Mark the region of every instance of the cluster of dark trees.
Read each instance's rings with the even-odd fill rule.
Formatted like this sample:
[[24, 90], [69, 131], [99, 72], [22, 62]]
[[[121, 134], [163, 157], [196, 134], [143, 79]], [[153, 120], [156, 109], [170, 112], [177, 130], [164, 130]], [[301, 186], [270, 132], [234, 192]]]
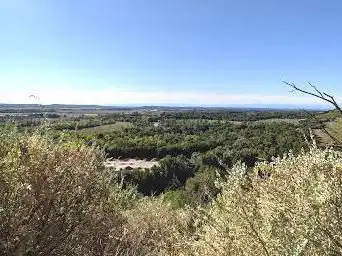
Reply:
[[178, 119], [182, 120], [187, 119], [195, 119], [218, 120], [245, 121], [253, 121], [269, 119], [303, 119], [307, 118], [307, 113], [303, 111], [299, 110], [295, 110], [291, 111], [287, 110], [270, 110], [264, 109], [266, 110], [256, 110], [250, 111], [242, 110], [238, 111], [234, 110], [230, 111], [219, 111], [215, 112], [209, 111], [198, 111], [176, 112], [165, 112], [161, 114], [161, 117], [167, 119]]
[[158, 166], [154, 166], [149, 170], [136, 169], [132, 170], [121, 170], [118, 176], [117, 182], [123, 182], [124, 186], [132, 185], [136, 187], [137, 191], [146, 196], [158, 195], [162, 193], [167, 196], [167, 200], [180, 206], [187, 204], [196, 205], [208, 203], [212, 199], [221, 191], [216, 187], [215, 182], [218, 178], [224, 178], [226, 173], [222, 166], [220, 167], [216, 167], [206, 164], [206, 156], [198, 154], [199, 155], [194, 154], [190, 159], [182, 155], [174, 157], [168, 156], [162, 159]]
[[264, 122], [256, 123], [252, 122], [239, 124], [215, 122], [203, 122], [189, 125], [177, 124], [173, 126], [161, 126], [157, 127], [149, 126], [145, 126], [125, 129], [121, 131], [113, 131], [107, 134], [97, 134], [85, 136], [89, 140], [96, 141], [96, 143], [104, 147], [109, 157], [120, 158], [156, 158], [160, 159], [169, 155], [172, 156], [184, 155], [189, 157], [195, 152], [203, 153], [212, 150], [224, 149], [224, 151], [230, 150], [233, 160], [241, 159], [248, 164], [253, 164], [258, 157], [266, 160], [273, 156], [282, 155], [290, 149], [298, 152], [304, 145], [303, 132], [300, 130], [298, 125], [286, 122]]

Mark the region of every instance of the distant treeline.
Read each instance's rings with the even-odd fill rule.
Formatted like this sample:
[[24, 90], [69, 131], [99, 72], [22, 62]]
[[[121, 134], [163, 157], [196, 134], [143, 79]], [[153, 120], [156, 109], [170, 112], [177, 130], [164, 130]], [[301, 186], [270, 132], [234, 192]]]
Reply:
[[233, 112], [235, 111], [223, 112], [225, 111], [219, 112], [204, 112], [200, 111], [186, 112], [165, 112], [161, 114], [161, 118], [172, 119], [197, 119], [220, 120], [245, 121], [253, 121], [269, 119], [300, 119], [307, 118], [308, 114], [303, 111], [272, 111], [251, 111], [243, 112], [239, 111]]

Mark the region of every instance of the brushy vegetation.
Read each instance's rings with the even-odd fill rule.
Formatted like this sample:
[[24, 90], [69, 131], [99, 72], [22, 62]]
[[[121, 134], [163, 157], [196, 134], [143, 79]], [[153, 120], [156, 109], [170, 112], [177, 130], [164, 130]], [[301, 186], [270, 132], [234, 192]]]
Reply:
[[[213, 197], [212, 203], [197, 206], [188, 203], [173, 192], [156, 197], [139, 197], [131, 187], [123, 189], [117, 185], [115, 175], [103, 167], [104, 155], [98, 148], [73, 141], [65, 141], [62, 136], [58, 140], [49, 136], [43, 131], [38, 131], [33, 134], [20, 133], [14, 128], [8, 127], [0, 131], [0, 255], [188, 255], [342, 255], [342, 158], [340, 153], [332, 150], [322, 150], [312, 146], [309, 152], [304, 151], [296, 155], [290, 153], [283, 157], [274, 159], [270, 162], [259, 163], [252, 169], [242, 164], [236, 164], [226, 171], [226, 177], [208, 185], [211, 194], [197, 184], [202, 180], [211, 182], [214, 171], [201, 171], [198, 180], [192, 178], [187, 181], [189, 189], [195, 187], [197, 199], [206, 201], [206, 197]], [[170, 203], [169, 197], [178, 197], [181, 207], [174, 207]]]
[[0, 133], [0, 140], [2, 144], [0, 150], [0, 194], [0, 235], [1, 239], [0, 254], [9, 255], [37, 255], [96, 254], [104, 250], [109, 241], [109, 237], [113, 237], [111, 244], [122, 232], [123, 217], [119, 210], [126, 202], [126, 195], [120, 192], [118, 188], [112, 185], [110, 176], [103, 167], [103, 154], [96, 149], [70, 143], [64, 143], [53, 141], [49, 137], [36, 134], [31, 135], [19, 134], [13, 129], [6, 129]]
[[[227, 182], [221, 183], [222, 192], [214, 202], [211, 207], [206, 213], [201, 228], [197, 231], [200, 238], [192, 244], [190, 251], [196, 255], [341, 255], [342, 251], [341, 227], [342, 179], [342, 159], [339, 153], [328, 150], [324, 151], [314, 148], [308, 153], [303, 153], [297, 157], [290, 154], [282, 159], [278, 158], [274, 162], [261, 164], [256, 167], [253, 173], [247, 174], [245, 166], [235, 166]], [[257, 174], [261, 172], [269, 174], [267, 178], [262, 178]]]

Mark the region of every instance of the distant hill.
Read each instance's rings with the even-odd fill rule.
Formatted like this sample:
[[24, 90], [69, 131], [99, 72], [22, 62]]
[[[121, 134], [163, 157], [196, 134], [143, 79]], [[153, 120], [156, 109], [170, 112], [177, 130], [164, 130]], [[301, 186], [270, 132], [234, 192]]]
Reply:
[[38, 112], [42, 111], [49, 112], [56, 112], [63, 111], [70, 112], [76, 111], [76, 112], [99, 111], [145, 111], [216, 111], [214, 112], [223, 111], [235, 112], [258, 111], [279, 111], [300, 110], [304, 109], [311, 110], [325, 110], [329, 109], [321, 106], [317, 106], [309, 105], [311, 106], [288, 105], [245, 105], [223, 106], [195, 106], [189, 105], [169, 106], [147, 105], [148, 106], [140, 105], [123, 105], [115, 106], [87, 105], [61, 104], [40, 105], [36, 104], [0, 104], [0, 112]]

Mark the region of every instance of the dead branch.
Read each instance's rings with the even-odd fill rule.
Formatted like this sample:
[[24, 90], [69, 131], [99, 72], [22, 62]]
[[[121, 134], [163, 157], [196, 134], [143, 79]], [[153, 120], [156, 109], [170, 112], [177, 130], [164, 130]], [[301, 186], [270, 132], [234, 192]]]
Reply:
[[320, 90], [315, 86], [310, 83], [309, 84], [313, 90], [313, 92], [311, 91], [305, 90], [297, 86], [296, 84], [283, 81], [283, 83], [292, 88], [293, 88], [294, 91], [298, 91], [304, 94], [312, 96], [320, 99], [332, 105], [335, 109], [339, 111], [342, 116], [342, 109], [338, 104], [333, 96], [325, 92]]

